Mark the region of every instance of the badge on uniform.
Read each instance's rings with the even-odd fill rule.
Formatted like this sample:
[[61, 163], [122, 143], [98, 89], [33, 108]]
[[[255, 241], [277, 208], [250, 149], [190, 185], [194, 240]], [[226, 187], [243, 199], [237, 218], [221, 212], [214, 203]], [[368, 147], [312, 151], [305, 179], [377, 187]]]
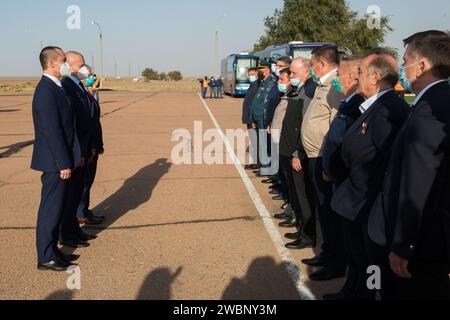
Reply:
[[362, 135], [366, 135], [368, 128], [368, 123], [364, 122], [362, 125], [362, 129], [361, 133]]

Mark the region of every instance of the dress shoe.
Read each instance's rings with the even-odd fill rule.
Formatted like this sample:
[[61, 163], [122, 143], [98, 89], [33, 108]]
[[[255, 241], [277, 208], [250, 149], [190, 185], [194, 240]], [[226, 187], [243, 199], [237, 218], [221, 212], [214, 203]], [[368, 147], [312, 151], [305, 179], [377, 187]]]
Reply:
[[295, 232], [297, 233], [289, 233], [285, 234], [285, 238], [292, 240], [298, 240], [302, 236], [300, 232]]
[[275, 214], [274, 217], [276, 220], [287, 220], [292, 218], [291, 215], [290, 215], [286, 213], [281, 213], [279, 214]]
[[253, 165], [245, 165], [244, 169], [250, 171], [251, 170], [255, 170], [253, 167]]
[[279, 190], [280, 189], [280, 185], [278, 184], [274, 184], [270, 186], [269, 189], [274, 190]]
[[313, 244], [313, 241], [309, 239], [305, 238], [301, 238], [291, 243], [286, 244], [285, 246], [287, 249], [296, 250], [302, 250], [307, 248], [311, 248]]
[[83, 241], [89, 241], [94, 240], [98, 238], [98, 236], [94, 235], [90, 235], [83, 232], [79, 235], [79, 239]]
[[284, 228], [294, 228], [298, 226], [298, 222], [296, 218], [295, 217], [291, 217], [290, 219], [284, 222], [281, 222], [279, 225], [279, 227]]
[[68, 262], [63, 261], [60, 259], [55, 260], [57, 261], [53, 261], [46, 263], [39, 263], [37, 267], [38, 270], [43, 271], [49, 271], [62, 272], [67, 271], [67, 269], [71, 266], [73, 265]]
[[90, 246], [90, 243], [86, 241], [80, 240], [76, 241], [74, 241], [62, 242], [60, 243], [62, 246], [76, 249], [79, 248], [86, 248]]
[[328, 301], [342, 301], [351, 300], [351, 298], [349, 294], [342, 292], [338, 292], [340, 293], [331, 294], [327, 294], [323, 296], [323, 300]]
[[286, 200], [280, 195], [278, 195], [274, 197], [273, 196], [272, 200], [279, 201]]
[[70, 263], [76, 261], [80, 258], [80, 255], [71, 254], [67, 255], [61, 252], [59, 253], [57, 253], [57, 257], [61, 260], [67, 263]]
[[324, 257], [319, 255], [311, 259], [305, 259], [301, 261], [304, 264], [313, 267], [321, 267], [325, 266], [326, 262]]
[[89, 210], [87, 214], [86, 215], [87, 218], [98, 219], [104, 220], [105, 218], [105, 216], [103, 216], [95, 215], [93, 211]]
[[268, 193], [271, 195], [279, 195], [280, 193], [280, 192], [276, 190], [273, 190]]
[[89, 225], [98, 225], [102, 223], [104, 219], [105, 218], [95, 217], [85, 217], [87, 218], [83, 218], [79, 219], [80, 224]]
[[332, 270], [328, 268], [324, 267], [324, 268], [312, 274], [311, 274], [309, 278], [313, 281], [328, 281], [345, 277], [346, 273], [344, 269], [343, 271], [337, 270]]

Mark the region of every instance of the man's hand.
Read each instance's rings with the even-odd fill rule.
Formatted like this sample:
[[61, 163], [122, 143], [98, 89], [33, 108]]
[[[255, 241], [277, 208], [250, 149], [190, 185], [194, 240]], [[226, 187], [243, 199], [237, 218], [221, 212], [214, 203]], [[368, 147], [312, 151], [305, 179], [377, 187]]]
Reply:
[[268, 134], [271, 134], [271, 127], [269, 126], [266, 130]]
[[390, 267], [395, 274], [401, 278], [407, 279], [411, 279], [412, 277], [408, 270], [409, 261], [402, 258], [392, 252], [389, 256]]
[[63, 180], [67, 180], [71, 178], [72, 170], [70, 169], [65, 169], [60, 171], [60, 178]]
[[252, 129], [257, 129], [257, 127], [256, 123], [252, 123]]
[[326, 182], [330, 183], [332, 182], [330, 177], [324, 172], [323, 173], [323, 180]]
[[292, 165], [293, 169], [297, 172], [301, 172], [303, 170], [302, 166], [301, 161], [299, 158], [295, 158], [295, 156], [292, 161]]

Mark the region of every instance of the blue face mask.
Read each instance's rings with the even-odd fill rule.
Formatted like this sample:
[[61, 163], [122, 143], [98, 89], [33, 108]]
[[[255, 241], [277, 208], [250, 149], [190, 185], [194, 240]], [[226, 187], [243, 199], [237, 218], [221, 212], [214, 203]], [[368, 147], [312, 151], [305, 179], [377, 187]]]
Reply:
[[343, 91], [343, 87], [340, 85], [339, 78], [337, 77], [333, 79], [332, 84], [332, 85], [337, 91], [342, 93]]
[[86, 84], [85, 82], [86, 87], [90, 87], [94, 84], [95, 80], [95, 77], [93, 76], [89, 76], [86, 80]]
[[312, 78], [314, 82], [318, 83], [319, 82], [319, 78], [318, 77], [315, 73], [313, 68], [311, 67], [310, 69], [310, 73]]
[[399, 80], [403, 88], [407, 91], [412, 92], [412, 85], [410, 81], [407, 77], [406, 72], [406, 68], [403, 66], [401, 66], [399, 70]]
[[278, 78], [281, 74], [281, 70], [277, 69], [274, 71], [274, 73]]
[[285, 84], [278, 84], [278, 88], [281, 93], [286, 93], [287, 91], [287, 85]]
[[257, 81], [257, 77], [255, 76], [249, 76], [249, 80], [252, 84], [253, 83]]
[[303, 86], [303, 82], [298, 78], [293, 78], [291, 79], [291, 83], [294, 87], [301, 88], [299, 87]]

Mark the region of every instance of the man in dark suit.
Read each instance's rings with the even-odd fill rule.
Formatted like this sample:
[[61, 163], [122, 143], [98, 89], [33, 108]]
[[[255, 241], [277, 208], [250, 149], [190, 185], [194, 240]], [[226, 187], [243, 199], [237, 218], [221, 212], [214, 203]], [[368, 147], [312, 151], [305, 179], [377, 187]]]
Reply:
[[[345, 98], [340, 105], [338, 112], [330, 127], [330, 130], [325, 142], [323, 158], [324, 176], [325, 180], [333, 183], [333, 189], [336, 190], [343, 181], [347, 178], [348, 170], [343, 162], [341, 154], [342, 146], [342, 142], [346, 131], [361, 115], [360, 107], [365, 99], [357, 92], [359, 68], [361, 61], [359, 58], [345, 56], [341, 59], [337, 73], [338, 77], [333, 83], [336, 89], [344, 94]], [[357, 281], [359, 277], [356, 273], [359, 271], [349, 249], [353, 245], [359, 245], [352, 242], [353, 238], [351, 235], [354, 229], [359, 232], [358, 224], [353, 228], [353, 222], [340, 216], [341, 220], [342, 241], [347, 257], [348, 270], [347, 275], [347, 280], [343, 288], [336, 294], [329, 294], [324, 296], [324, 300], [344, 300], [351, 299], [361, 291], [366, 292], [368, 287], [364, 284], [361, 288], [361, 284]]]
[[281, 227], [297, 227], [298, 231], [294, 233], [285, 234], [287, 238], [295, 241], [285, 245], [289, 249], [298, 250], [313, 246], [315, 234], [315, 214], [313, 214], [313, 197], [309, 189], [307, 164], [307, 157], [301, 141], [301, 131], [304, 113], [314, 96], [317, 85], [312, 79], [310, 73], [310, 61], [305, 58], [297, 58], [292, 63], [290, 68], [291, 72], [291, 82], [295, 89], [290, 95], [281, 133], [280, 146], [280, 167], [282, 174], [284, 174], [288, 189], [289, 201], [292, 213], [288, 211], [275, 217], [288, 220], [280, 224]]
[[70, 102], [60, 82], [61, 76], [67, 76], [70, 72], [70, 65], [66, 62], [66, 58], [62, 49], [55, 47], [45, 47], [40, 54], [40, 61], [43, 71], [43, 76], [36, 89], [33, 100], [33, 120], [35, 131], [35, 141], [31, 165], [32, 169], [43, 172], [42, 179], [42, 190], [36, 232], [37, 238], [38, 270], [66, 271], [77, 257], [64, 255], [58, 248], [58, 243], [61, 219], [67, 190], [67, 185], [70, 180], [73, 170], [81, 160], [80, 148], [74, 125], [74, 113]]
[[348, 170], [347, 178], [341, 183], [335, 192], [331, 203], [333, 210], [346, 219], [353, 223], [349, 226], [351, 240], [346, 242], [351, 244], [349, 249], [351, 263], [356, 286], [359, 290], [353, 292], [352, 299], [375, 299], [375, 291], [363, 290], [368, 278], [367, 271], [373, 259], [374, 246], [371, 242], [368, 235], [368, 221], [370, 211], [381, 188], [385, 171], [392, 151], [393, 143], [399, 131], [409, 112], [409, 105], [395, 93], [394, 88], [398, 80], [398, 67], [395, 57], [386, 49], [379, 48], [371, 51], [364, 59], [361, 64], [358, 79], [358, 90], [367, 100], [359, 107], [362, 114], [345, 133], [342, 145], [342, 159]]
[[416, 34], [405, 40], [407, 48], [404, 58], [404, 66], [401, 73], [403, 85], [417, 95], [409, 118], [403, 127], [396, 141], [392, 157], [386, 174], [383, 188], [371, 213], [369, 224], [369, 237], [385, 250], [378, 264], [382, 267], [382, 276], [390, 281], [384, 288], [384, 298], [389, 299], [450, 299], [449, 277], [450, 267], [450, 99], [450, 86], [446, 80], [450, 75], [450, 37], [442, 32], [431, 31]]
[[[243, 104], [242, 123], [247, 125], [248, 132], [250, 140], [250, 152], [252, 159], [252, 164], [245, 167], [246, 170], [256, 170], [260, 169], [258, 149], [258, 135], [256, 123], [254, 122], [252, 112], [252, 106], [253, 100], [258, 90], [259, 84], [260, 84], [258, 70], [257, 68], [252, 68], [248, 70], [250, 86], [244, 99]], [[253, 163], [256, 161], [258, 163]]]
[[80, 81], [86, 89], [91, 105], [93, 108], [93, 119], [94, 123], [93, 130], [93, 134], [91, 146], [91, 156], [86, 161], [83, 180], [83, 190], [80, 202], [78, 207], [77, 214], [80, 224], [93, 225], [98, 225], [104, 220], [104, 216], [97, 216], [89, 209], [90, 205], [90, 192], [94, 182], [97, 170], [99, 156], [104, 153], [103, 132], [100, 119], [101, 117], [101, 112], [100, 105], [86, 87], [92, 86], [94, 79], [93, 71], [91, 67], [86, 65], [85, 67], [89, 70], [89, 78]]
[[68, 183], [68, 194], [65, 203], [63, 216], [61, 224], [61, 244], [68, 247], [75, 248], [84, 248], [90, 245], [88, 241], [97, 238], [83, 232], [80, 227], [77, 217], [77, 211], [83, 191], [83, 181], [86, 162], [92, 155], [92, 144], [94, 132], [94, 107], [90, 100], [87, 92], [81, 82], [89, 76], [89, 72], [85, 66], [84, 59], [82, 55], [76, 52], [71, 51], [66, 53], [67, 59], [71, 66], [71, 75], [62, 80], [62, 84], [73, 106], [75, 114], [76, 131], [78, 139], [80, 143], [82, 162], [78, 168], [73, 172], [71, 180]]

